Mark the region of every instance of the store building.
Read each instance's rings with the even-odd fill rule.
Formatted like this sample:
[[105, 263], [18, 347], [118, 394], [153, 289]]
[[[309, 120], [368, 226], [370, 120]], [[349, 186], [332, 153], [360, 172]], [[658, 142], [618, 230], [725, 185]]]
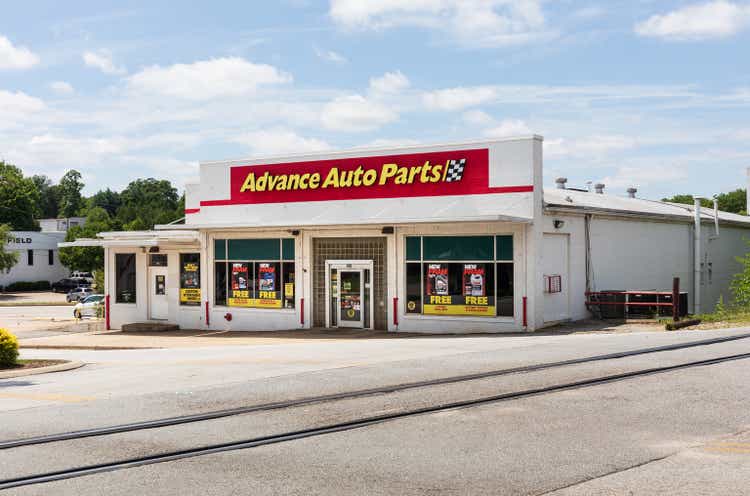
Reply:
[[[101, 233], [97, 239], [81, 239], [71, 244], [103, 246], [106, 254], [105, 281], [111, 329], [133, 322], [166, 322], [190, 329], [275, 330], [317, 327], [347, 327], [416, 332], [501, 332], [538, 329], [557, 322], [587, 317], [586, 289], [669, 289], [676, 275], [690, 292], [691, 306], [698, 308], [693, 291], [698, 288], [704, 311], [727, 291], [729, 278], [739, 267], [733, 256], [744, 253], [750, 218], [714, 211], [693, 212], [691, 207], [568, 189], [542, 190], [542, 137], [533, 136], [491, 141], [200, 163], [200, 182], [186, 186], [186, 223], [158, 226], [154, 231]], [[706, 224], [696, 244], [695, 218]]]
[[5, 242], [4, 250], [17, 253], [17, 262], [8, 272], [0, 271], [0, 288], [4, 288], [16, 282], [31, 282], [46, 281], [52, 283], [69, 275], [70, 271], [59, 262], [58, 243], [64, 241], [66, 233], [60, 232], [10, 231]]

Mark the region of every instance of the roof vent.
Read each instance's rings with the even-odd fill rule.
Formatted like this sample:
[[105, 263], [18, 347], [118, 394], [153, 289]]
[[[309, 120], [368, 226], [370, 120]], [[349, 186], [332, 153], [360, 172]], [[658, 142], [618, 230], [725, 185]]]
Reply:
[[566, 186], [567, 178], [563, 177], [558, 177], [555, 181], [557, 189], [566, 189]]
[[597, 194], [603, 194], [604, 192], [605, 184], [601, 183], [596, 183], [594, 186], [596, 195]]
[[637, 189], [633, 187], [631, 187], [627, 189], [628, 197], [630, 198], [634, 198], [636, 197]]

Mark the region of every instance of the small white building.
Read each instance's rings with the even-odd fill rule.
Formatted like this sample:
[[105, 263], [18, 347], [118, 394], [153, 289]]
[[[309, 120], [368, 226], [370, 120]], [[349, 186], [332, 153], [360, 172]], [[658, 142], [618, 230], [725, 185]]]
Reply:
[[5, 250], [17, 253], [18, 257], [16, 265], [11, 268], [9, 272], [0, 271], [0, 287], [5, 287], [16, 282], [29, 282], [46, 281], [53, 283], [70, 274], [69, 269], [62, 265], [59, 260], [58, 243], [64, 241], [66, 233], [60, 232], [11, 231], [3, 242], [5, 243]]
[[84, 226], [86, 219], [85, 217], [68, 217], [66, 218], [53, 218], [39, 219], [38, 222], [42, 232], [67, 232], [69, 228], [80, 226]]
[[488, 141], [200, 163], [200, 183], [187, 185], [185, 224], [157, 226], [155, 231], [101, 233], [96, 240], [79, 240], [72, 244], [104, 246], [106, 255], [105, 282], [111, 329], [133, 322], [165, 322], [191, 329], [272, 330], [318, 327], [352, 327], [415, 332], [504, 332], [539, 329], [557, 322], [588, 317], [586, 290], [671, 290], [673, 277], [680, 277], [691, 309], [710, 310], [740, 267], [734, 258], [747, 250], [743, 236], [750, 236], [750, 218], [711, 210], [695, 213], [694, 207], [566, 189], [542, 189], [542, 137], [527, 137]]

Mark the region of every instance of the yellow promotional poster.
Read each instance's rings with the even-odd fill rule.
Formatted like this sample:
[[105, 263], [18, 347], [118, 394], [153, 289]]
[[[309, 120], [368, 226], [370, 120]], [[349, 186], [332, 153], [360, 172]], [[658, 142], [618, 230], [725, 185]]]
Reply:
[[284, 293], [286, 298], [293, 298], [294, 296], [294, 283], [285, 283], [284, 286]]
[[463, 315], [486, 316], [495, 317], [495, 306], [481, 306], [459, 305], [424, 305], [423, 313], [431, 315]]
[[436, 315], [458, 315], [491, 316], [496, 316], [496, 307], [490, 304], [491, 298], [486, 296], [462, 296], [440, 295], [429, 295], [423, 309], [423, 314]]
[[184, 288], [180, 290], [180, 301], [184, 303], [200, 303], [201, 299], [201, 290], [193, 288]]
[[257, 295], [261, 298], [249, 298], [248, 295], [249, 291], [245, 290], [232, 291], [232, 296], [228, 300], [228, 305], [235, 307], [262, 308], [282, 308], [282, 300], [276, 297], [280, 294], [279, 293], [270, 291], [259, 291]]

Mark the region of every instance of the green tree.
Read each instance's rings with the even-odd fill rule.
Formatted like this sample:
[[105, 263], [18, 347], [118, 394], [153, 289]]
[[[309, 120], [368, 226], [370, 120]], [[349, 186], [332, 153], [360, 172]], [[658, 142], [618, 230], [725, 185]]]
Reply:
[[723, 211], [746, 215], [747, 211], [746, 198], [746, 189], [737, 189], [733, 191], [716, 195], [715, 197], [718, 201], [718, 208]]
[[5, 247], [11, 227], [6, 224], [0, 224], [0, 272], [9, 271], [18, 261], [18, 253], [5, 251]]
[[41, 218], [57, 218], [60, 198], [59, 197], [59, 186], [53, 185], [51, 180], [46, 175], [35, 175], [30, 179], [35, 183], [39, 196], [39, 207]]
[[88, 209], [99, 207], [107, 211], [110, 217], [115, 217], [122, 203], [120, 194], [107, 188], [106, 190], [101, 190], [92, 196], [88, 198], [87, 202], [88, 204]]
[[[60, 249], [59, 254], [61, 263], [72, 270], [95, 272], [103, 270], [104, 264], [104, 252], [102, 247], [66, 247]], [[86, 222], [83, 226], [73, 226], [67, 232], [65, 241], [74, 241], [80, 238], [95, 238], [98, 233], [112, 230], [112, 220], [107, 212], [103, 208], [95, 207], [89, 211]]]
[[62, 177], [59, 183], [59, 214], [63, 217], [73, 217], [81, 214], [84, 206], [84, 200], [81, 194], [84, 185], [81, 180], [81, 174], [75, 170], [70, 170]]
[[162, 224], [171, 222], [183, 216], [184, 211], [180, 211], [180, 199], [176, 190], [169, 181], [149, 178], [132, 181], [120, 194], [122, 204], [117, 214], [117, 218], [125, 230], [140, 230], [151, 229], [156, 224]]
[[[662, 198], [662, 201], [667, 202], [694, 205], [694, 196], [687, 194], [681, 194], [679, 195], [675, 195], [670, 198]], [[701, 198], [701, 207], [713, 207], [713, 203], [711, 199]]]
[[0, 223], [9, 224], [12, 230], [39, 230], [38, 224], [35, 220], [39, 213], [39, 194], [35, 182], [30, 178], [25, 178], [20, 169], [3, 161], [0, 161]]

